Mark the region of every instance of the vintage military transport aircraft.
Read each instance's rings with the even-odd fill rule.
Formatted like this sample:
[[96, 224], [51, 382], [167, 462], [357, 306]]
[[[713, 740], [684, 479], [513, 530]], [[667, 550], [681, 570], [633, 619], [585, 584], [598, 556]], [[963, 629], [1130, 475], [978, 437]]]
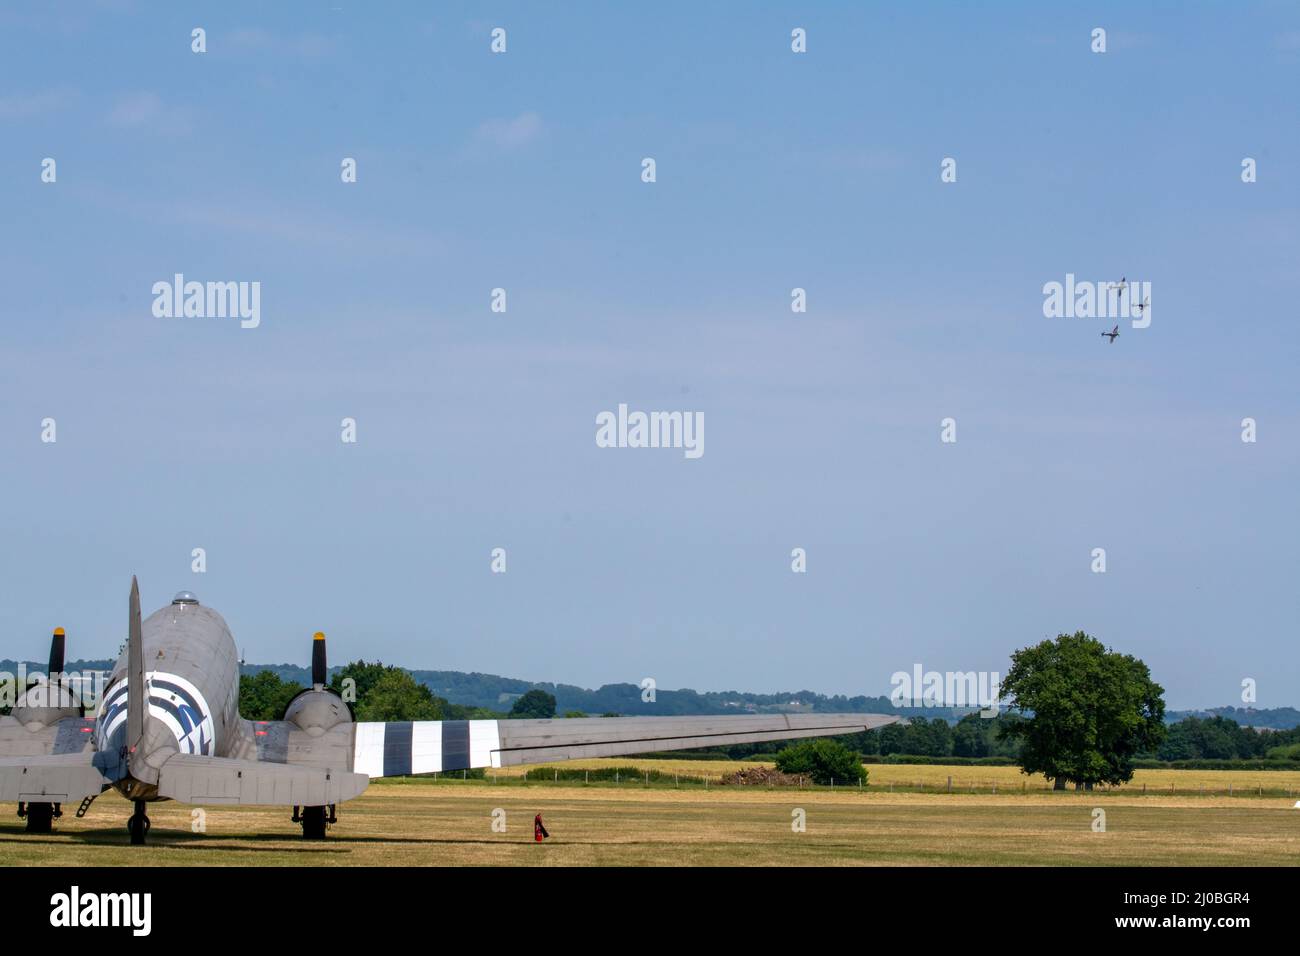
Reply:
[[186, 591], [142, 621], [138, 585], [132, 578], [128, 644], [112, 670], [96, 716], [88, 716], [76, 691], [59, 679], [64, 663], [64, 633], [56, 630], [46, 679], [25, 690], [8, 717], [0, 717], [0, 802], [17, 802], [29, 833], [48, 832], [65, 804], [80, 803], [79, 816], [102, 791], [113, 788], [135, 804], [128, 825], [131, 844], [143, 844], [149, 829], [146, 803], [167, 798], [194, 805], [273, 805], [293, 808], [292, 821], [301, 824], [304, 839], [324, 839], [328, 823], [337, 822], [337, 805], [361, 795], [373, 778], [854, 733], [897, 722], [897, 716], [854, 714], [803, 714], [389, 722], [355, 722], [345, 702], [328, 687], [324, 634], [314, 635], [311, 687], [294, 697], [280, 721], [250, 721], [238, 715], [239, 669], [235, 643], [222, 616]]

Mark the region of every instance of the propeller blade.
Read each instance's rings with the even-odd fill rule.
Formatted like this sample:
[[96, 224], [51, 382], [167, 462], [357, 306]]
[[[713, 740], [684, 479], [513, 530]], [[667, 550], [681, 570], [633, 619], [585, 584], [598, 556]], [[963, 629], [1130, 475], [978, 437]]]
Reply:
[[65, 632], [62, 627], [54, 628], [51, 644], [47, 674], [52, 681], [57, 674], [63, 673], [65, 662]]
[[314, 634], [312, 657], [312, 683], [314, 687], [323, 687], [327, 682], [327, 665], [325, 635], [321, 631]]

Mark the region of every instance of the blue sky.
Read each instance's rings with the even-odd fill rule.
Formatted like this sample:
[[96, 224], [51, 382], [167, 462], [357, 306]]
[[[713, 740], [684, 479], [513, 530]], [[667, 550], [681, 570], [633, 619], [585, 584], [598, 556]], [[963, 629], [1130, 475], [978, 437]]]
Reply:
[[[1296, 305], [1300, 282], [1300, 11], [1293, 4], [929, 5], [564, 5], [354, 4], [68, 4], [0, 10], [0, 167], [5, 307], [0, 329], [0, 434], [4, 439], [0, 613], [5, 655], [43, 659], [52, 625], [68, 628], [71, 657], [111, 655], [121, 640], [131, 573], [151, 608], [187, 587], [225, 615], [249, 661], [308, 661], [311, 632], [328, 632], [332, 655], [594, 685], [653, 676], [661, 687], [887, 693], [898, 669], [1005, 671], [1010, 650], [1080, 628], [1149, 662], [1172, 707], [1238, 704], [1242, 679], [1257, 680], [1259, 706], [1300, 705]], [[1071, 273], [1094, 282], [1129, 277], [1152, 283], [1152, 323], [1107, 345], [1101, 319], [1044, 318], [1042, 285]], [[618, 406], [704, 412], [707, 453], [596, 448], [594, 416]], [[179, 271], [189, 279], [261, 282], [261, 322], [153, 317], [151, 285]], [[342, 157], [358, 159], [358, 183], [340, 183]], [[791, 548], [807, 549], [808, 573], [790, 573]], [[507, 574], [489, 572], [492, 548], [507, 548]], [[791, 28], [808, 30], [808, 53], [790, 52]], [[341, 418], [358, 420], [357, 444], [340, 442]], [[793, 287], [807, 288], [809, 312], [790, 312]], [[488, 310], [493, 287], [507, 289], [508, 313]], [[942, 418], [957, 419], [958, 442], [939, 442]], [[957, 159], [958, 182], [940, 183], [942, 158]], [[1258, 161], [1258, 182], [1240, 182], [1242, 157]], [[507, 29], [508, 53], [489, 52], [495, 26]], [[190, 573], [193, 547], [207, 549], [208, 572]], [[42, 158], [57, 159], [57, 183], [40, 182]], [[1107, 573], [1090, 572], [1092, 548], [1107, 549]], [[190, 52], [194, 26], [206, 28], [208, 53]], [[58, 442], [39, 441], [44, 417], [57, 419]], [[1096, 26], [1107, 28], [1107, 53], [1089, 51]], [[1246, 416], [1258, 420], [1258, 442], [1239, 440]], [[645, 156], [657, 160], [657, 183], [640, 182]]]

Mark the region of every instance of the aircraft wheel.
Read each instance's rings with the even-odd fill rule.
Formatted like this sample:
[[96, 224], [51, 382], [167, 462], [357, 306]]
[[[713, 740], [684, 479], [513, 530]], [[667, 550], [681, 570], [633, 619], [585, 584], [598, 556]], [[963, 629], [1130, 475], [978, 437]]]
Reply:
[[324, 840], [326, 836], [326, 808], [322, 806], [314, 806], [302, 808], [302, 822], [303, 838], [309, 840]]
[[54, 805], [50, 803], [28, 803], [26, 809], [26, 833], [47, 834], [52, 832], [52, 824], [54, 813]]
[[135, 801], [135, 811], [128, 822], [128, 830], [130, 834], [130, 845], [144, 845], [151, 825], [149, 819], [144, 811], [144, 801]]

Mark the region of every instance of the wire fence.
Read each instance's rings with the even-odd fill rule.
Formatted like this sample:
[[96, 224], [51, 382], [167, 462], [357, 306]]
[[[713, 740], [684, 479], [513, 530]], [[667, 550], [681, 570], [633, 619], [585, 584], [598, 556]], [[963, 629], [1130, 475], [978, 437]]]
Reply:
[[835, 781], [819, 784], [807, 776], [796, 776], [792, 784], [757, 783], [725, 779], [730, 775], [720, 772], [683, 773], [627, 767], [609, 768], [552, 768], [538, 767], [521, 772], [475, 771], [454, 771], [416, 779], [453, 783], [474, 781], [499, 786], [529, 786], [550, 785], [629, 788], [755, 790], [799, 790], [886, 793], [1022, 795], [1047, 793], [1068, 794], [1082, 793], [1157, 796], [1255, 798], [1300, 797], [1300, 786], [1288, 783], [1270, 786], [1258, 783], [1186, 784], [1153, 785], [1147, 782], [1060, 789], [1040, 778], [1013, 781], [951, 775], [937, 781], [916, 778], [881, 781]]

